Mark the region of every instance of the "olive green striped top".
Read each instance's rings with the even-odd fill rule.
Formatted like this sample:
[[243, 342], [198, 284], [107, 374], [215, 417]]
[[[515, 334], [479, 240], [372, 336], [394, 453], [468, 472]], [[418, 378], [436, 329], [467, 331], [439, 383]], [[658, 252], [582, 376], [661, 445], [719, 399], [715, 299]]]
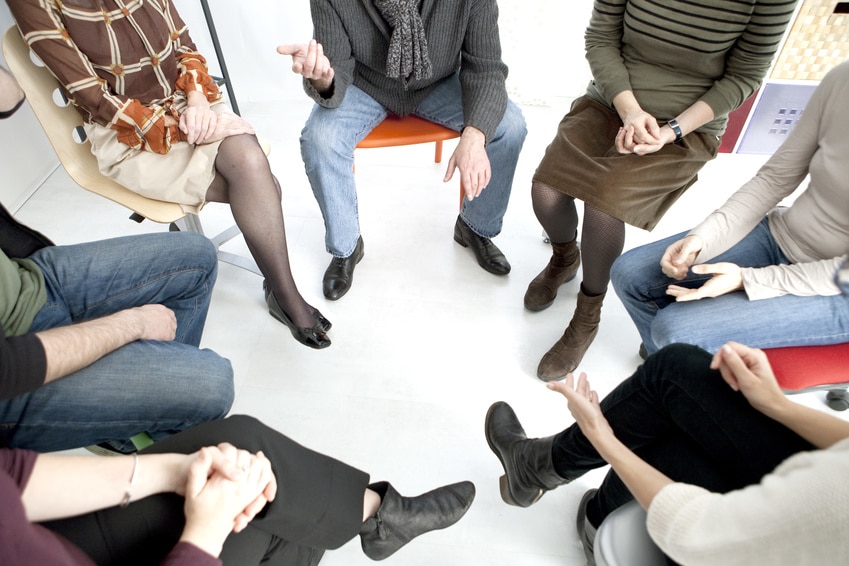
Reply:
[[796, 0], [595, 0], [590, 24], [585, 34], [586, 54], [594, 79], [588, 91], [589, 96], [610, 105], [615, 95], [631, 89], [642, 107], [661, 122], [675, 117], [698, 100], [702, 100], [712, 108], [716, 118], [697, 130], [704, 133], [720, 134], [724, 131], [727, 114], [739, 106], [758, 88], [766, 73], [795, 10]]

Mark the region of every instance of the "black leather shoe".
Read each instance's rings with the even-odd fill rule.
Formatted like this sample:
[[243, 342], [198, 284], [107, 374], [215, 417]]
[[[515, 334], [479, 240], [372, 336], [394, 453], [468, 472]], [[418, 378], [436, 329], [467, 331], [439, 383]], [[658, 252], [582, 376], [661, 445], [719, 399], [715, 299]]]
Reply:
[[[331, 345], [331, 341], [327, 335], [322, 324], [317, 321], [315, 325], [311, 327], [297, 327], [279, 304], [270, 288], [264, 283], [264, 287], [266, 300], [269, 312], [273, 318], [281, 322], [288, 327], [294, 338], [299, 342], [314, 349], [322, 349]], [[314, 309], [313, 318], [318, 311]]]
[[398, 494], [392, 486], [386, 482], [381, 482], [368, 486], [381, 496], [381, 504], [375, 515], [365, 521], [360, 529], [361, 545], [364, 553], [373, 560], [384, 560], [414, 538], [427, 532], [448, 527], [454, 524], [464, 515], [471, 505], [475, 496], [475, 485], [467, 480], [438, 488], [416, 497], [405, 497]]
[[[329, 331], [332, 327], [332, 322], [327, 319], [319, 310], [313, 307], [313, 311], [312, 314], [315, 320], [321, 328], [325, 333]], [[269, 301], [269, 297], [270, 291], [267, 280], [263, 279], [263, 289], [265, 296], [267, 304]]]
[[568, 479], [560, 477], [554, 469], [551, 452], [554, 438], [528, 439], [513, 409], [506, 402], [496, 402], [489, 408], [485, 420], [485, 435], [490, 448], [501, 461], [505, 474], [499, 478], [501, 497], [508, 504], [523, 507], [527, 507], [535, 503], [548, 491], [569, 482]]
[[458, 216], [454, 229], [454, 240], [464, 247], [471, 247], [479, 264], [484, 270], [497, 275], [505, 275], [510, 272], [511, 267], [505, 256], [495, 244], [489, 239], [478, 235]]
[[346, 294], [352, 285], [353, 273], [356, 266], [362, 259], [364, 255], [364, 245], [362, 237], [360, 236], [353, 252], [350, 256], [343, 258], [334, 257], [331, 261], [324, 275], [323, 282], [323, 293], [326, 298], [330, 300], [337, 300]]

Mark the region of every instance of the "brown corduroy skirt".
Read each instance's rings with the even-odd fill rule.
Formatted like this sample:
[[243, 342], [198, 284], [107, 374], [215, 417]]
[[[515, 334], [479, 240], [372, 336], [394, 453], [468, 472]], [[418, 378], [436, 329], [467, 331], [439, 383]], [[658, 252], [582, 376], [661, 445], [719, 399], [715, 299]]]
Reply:
[[715, 157], [721, 140], [717, 136], [692, 132], [677, 143], [667, 145], [657, 152], [642, 156], [618, 153], [614, 141], [622, 122], [614, 110], [584, 95], [575, 101], [570, 111], [560, 123], [557, 134], [547, 149], [533, 179], [568, 195], [581, 200], [606, 213], [636, 227], [652, 230], [669, 208], [697, 179], [697, 174], [704, 164]]

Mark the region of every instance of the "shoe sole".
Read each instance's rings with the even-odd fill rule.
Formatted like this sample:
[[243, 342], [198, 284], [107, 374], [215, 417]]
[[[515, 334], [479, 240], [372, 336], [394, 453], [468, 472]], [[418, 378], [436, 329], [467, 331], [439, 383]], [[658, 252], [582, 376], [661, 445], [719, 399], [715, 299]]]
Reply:
[[[526, 508], [532, 505], [538, 501], [544, 494], [544, 490], [540, 489], [536, 497], [527, 505], [522, 505], [515, 499], [510, 490], [506, 474], [499, 476], [499, 489], [503, 501], [509, 505]], [[490, 448], [497, 457], [506, 473], [506, 465], [500, 453], [491, 442], [488, 432], [490, 417], [492, 412], [495, 407], [493, 406], [488, 409], [485, 419], [485, 437]]]

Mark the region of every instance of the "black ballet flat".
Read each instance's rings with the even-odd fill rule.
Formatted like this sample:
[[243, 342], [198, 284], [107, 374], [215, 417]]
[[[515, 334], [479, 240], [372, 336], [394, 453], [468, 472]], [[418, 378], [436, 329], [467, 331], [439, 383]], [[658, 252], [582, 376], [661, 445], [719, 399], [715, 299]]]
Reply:
[[325, 317], [322, 314], [318, 309], [313, 308], [313, 312], [312, 313], [314, 318], [324, 332], [328, 332], [332, 327], [332, 323]]
[[[329, 331], [332, 327], [332, 322], [327, 319], [319, 310], [313, 307], [312, 315], [321, 328], [325, 333]], [[269, 289], [268, 285], [267, 280], [263, 280], [263, 290], [265, 294], [266, 302], [269, 298]]]
[[[323, 349], [331, 345], [331, 341], [328, 337], [321, 322], [317, 322], [313, 327], [298, 327], [284, 311], [277, 301], [273, 293], [268, 286], [264, 284], [266, 300], [269, 312], [272, 317], [281, 322], [288, 327], [294, 338], [299, 342], [313, 349]], [[316, 314], [318, 311], [314, 309], [313, 317], [317, 319]], [[330, 322], [324, 319], [327, 323], [329, 328]]]

